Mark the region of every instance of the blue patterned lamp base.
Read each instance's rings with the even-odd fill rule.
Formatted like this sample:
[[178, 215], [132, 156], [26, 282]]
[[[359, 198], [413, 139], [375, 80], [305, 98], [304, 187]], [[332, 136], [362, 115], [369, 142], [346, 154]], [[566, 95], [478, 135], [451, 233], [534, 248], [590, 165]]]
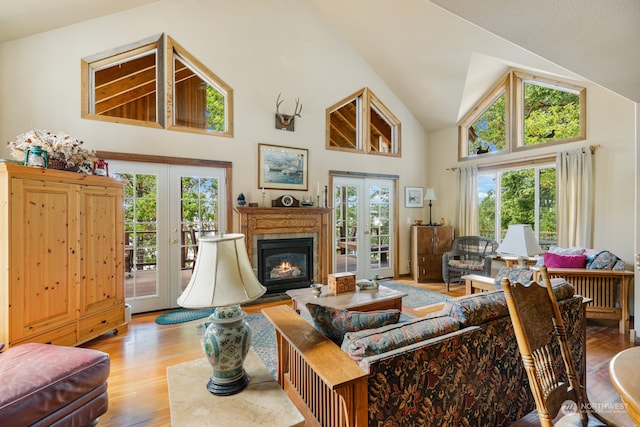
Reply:
[[251, 332], [244, 319], [247, 314], [237, 305], [232, 306], [217, 308], [209, 318], [210, 323], [203, 336], [202, 345], [207, 358], [213, 369], [213, 373], [207, 384], [207, 388], [212, 394], [225, 396], [235, 394], [243, 390], [249, 384], [249, 378], [242, 366], [250, 346]]

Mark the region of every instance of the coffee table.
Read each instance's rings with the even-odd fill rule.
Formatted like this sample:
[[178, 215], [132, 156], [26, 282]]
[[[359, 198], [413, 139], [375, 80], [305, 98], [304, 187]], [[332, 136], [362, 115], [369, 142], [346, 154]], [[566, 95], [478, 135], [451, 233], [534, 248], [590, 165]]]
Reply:
[[290, 290], [285, 293], [291, 297], [293, 308], [297, 313], [303, 312], [308, 313], [306, 306], [307, 303], [312, 303], [328, 307], [358, 311], [367, 311], [391, 309], [396, 309], [401, 310], [402, 306], [402, 297], [408, 295], [400, 291], [397, 291], [381, 285], [376, 289], [361, 290], [357, 287], [355, 292], [349, 292], [336, 295], [328, 293], [328, 285], [323, 285], [321, 294], [318, 298], [312, 294], [310, 288], [306, 288]]

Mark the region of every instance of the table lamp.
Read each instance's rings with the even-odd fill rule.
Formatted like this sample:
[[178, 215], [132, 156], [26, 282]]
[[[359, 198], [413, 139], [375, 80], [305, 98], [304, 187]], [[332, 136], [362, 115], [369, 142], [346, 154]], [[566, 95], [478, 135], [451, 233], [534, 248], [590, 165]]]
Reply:
[[250, 330], [244, 319], [246, 314], [239, 305], [257, 299], [265, 293], [266, 289], [257, 279], [250, 263], [244, 241], [245, 236], [241, 234], [228, 234], [210, 238], [200, 238], [198, 254], [192, 276], [186, 288], [176, 302], [184, 308], [198, 308], [215, 307], [214, 311], [208, 319], [210, 323], [206, 329], [202, 338], [203, 350], [214, 371], [207, 384], [208, 391], [215, 395], [227, 396], [238, 393], [248, 385], [249, 378], [242, 365], [250, 347], [251, 335]]
[[429, 202], [429, 221], [428, 226], [433, 226], [438, 225], [433, 223], [432, 222], [432, 201], [437, 199], [436, 198], [435, 192], [434, 188], [427, 188], [426, 191], [424, 198], [425, 202], [427, 199]]
[[519, 266], [522, 268], [527, 267], [527, 259], [533, 255], [537, 255], [543, 252], [536, 239], [530, 225], [526, 224], [516, 224], [508, 226], [507, 233], [497, 249], [498, 254], [512, 255], [518, 257]]

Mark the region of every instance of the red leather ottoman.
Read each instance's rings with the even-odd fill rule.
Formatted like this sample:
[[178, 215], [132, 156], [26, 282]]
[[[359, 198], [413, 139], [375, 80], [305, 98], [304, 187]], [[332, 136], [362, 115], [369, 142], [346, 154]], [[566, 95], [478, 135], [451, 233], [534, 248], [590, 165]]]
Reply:
[[106, 412], [108, 406], [107, 381], [110, 370], [109, 354], [90, 349], [33, 343], [12, 347], [0, 354], [0, 426], [84, 426], [89, 425]]

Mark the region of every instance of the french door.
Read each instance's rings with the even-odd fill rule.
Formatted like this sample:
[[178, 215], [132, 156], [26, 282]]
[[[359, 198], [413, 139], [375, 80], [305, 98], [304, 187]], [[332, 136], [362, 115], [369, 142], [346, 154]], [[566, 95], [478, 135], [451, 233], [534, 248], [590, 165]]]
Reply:
[[333, 180], [333, 251], [334, 272], [353, 272], [358, 279], [370, 279], [374, 274], [381, 278], [394, 276], [395, 266], [395, 225], [394, 221], [395, 197], [395, 181], [390, 179], [344, 177], [336, 176]]
[[189, 281], [197, 252], [197, 241], [199, 237], [226, 229], [226, 206], [225, 170], [221, 168], [119, 161], [108, 161], [111, 175], [125, 181], [125, 294], [127, 303], [131, 305], [133, 313], [158, 310], [177, 306], [176, 300]]

